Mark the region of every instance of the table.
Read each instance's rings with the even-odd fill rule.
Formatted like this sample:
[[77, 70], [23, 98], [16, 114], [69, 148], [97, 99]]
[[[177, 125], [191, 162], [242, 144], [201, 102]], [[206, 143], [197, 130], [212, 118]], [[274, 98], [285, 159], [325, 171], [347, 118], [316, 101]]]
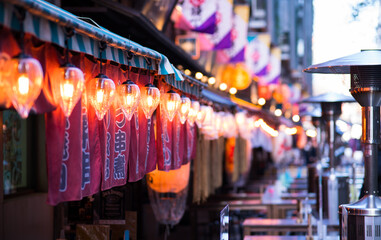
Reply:
[[211, 201], [197, 206], [197, 209], [203, 210], [214, 211], [219, 211], [223, 209], [229, 203], [229, 210], [232, 211], [237, 210], [242, 211], [259, 210], [263, 210], [267, 211], [268, 218], [284, 218], [286, 215], [286, 211], [291, 210], [297, 210], [297, 200], [284, 200], [264, 202], [260, 200], [233, 200], [229, 201], [214, 201], [216, 202]]
[[[245, 219], [242, 225], [243, 226], [244, 236], [249, 235], [254, 232], [280, 232], [284, 233], [289, 232], [300, 232], [307, 233], [308, 227], [307, 222], [298, 222], [296, 218], [288, 219], [273, 219], [253, 218]], [[323, 224], [327, 225], [327, 229], [338, 231], [339, 229], [339, 223], [331, 223], [323, 220]], [[312, 227], [316, 229], [316, 221], [313, 221]]]
[[[220, 201], [239, 200], [261, 200], [263, 194], [259, 193], [226, 193], [228, 194], [223, 194], [212, 196], [211, 199], [222, 200]], [[313, 193], [309, 193], [305, 191], [300, 191], [302, 192], [292, 192], [294, 193], [285, 192], [281, 193], [281, 198], [284, 200], [303, 200], [307, 198], [311, 199], [315, 199], [317, 194]]]
[[289, 193], [291, 192], [286, 192], [281, 194], [281, 198], [287, 200], [287, 199], [291, 199], [302, 200], [307, 198], [308, 197], [310, 199], [314, 199], [316, 198], [316, 194], [314, 193], [309, 193], [305, 191], [301, 191], [299, 192], [295, 192]]
[[292, 183], [288, 188], [288, 192], [293, 193], [295, 193], [307, 190], [308, 187], [307, 184], [302, 184]]
[[[263, 236], [246, 236], [245, 235], [244, 240], [305, 240], [307, 239], [306, 236], [274, 236], [267, 235]], [[339, 236], [328, 236], [323, 239], [325, 240], [339, 240]], [[318, 237], [316, 236], [313, 237], [314, 240], [318, 240]]]

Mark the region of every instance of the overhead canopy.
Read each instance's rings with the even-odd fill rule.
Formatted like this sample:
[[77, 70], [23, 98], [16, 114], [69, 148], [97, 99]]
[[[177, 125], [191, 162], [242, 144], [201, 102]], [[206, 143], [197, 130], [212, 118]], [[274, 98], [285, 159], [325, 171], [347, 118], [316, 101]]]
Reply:
[[129, 7], [119, 1], [99, 0], [84, 1], [83, 3], [73, 0], [62, 1], [62, 7], [77, 15], [88, 17], [100, 23], [109, 30], [126, 37], [145, 46], [160, 52], [166, 56], [172, 64], [176, 66], [180, 65], [194, 72], [201, 72], [205, 75], [209, 76], [209, 73], [196, 61], [190, 57], [190, 55], [174, 43], [172, 39], [168, 38], [163, 32], [159, 31], [149, 19], [140, 12]]
[[310, 97], [302, 100], [301, 102], [304, 103], [327, 103], [332, 102], [330, 103], [339, 102], [355, 102], [356, 100], [351, 96], [349, 96], [337, 93], [331, 92], [327, 92], [329, 93], [326, 93], [315, 96]]
[[237, 105], [229, 99], [229, 98], [216, 93], [211, 90], [205, 89], [203, 89], [202, 92], [202, 99], [210, 101], [214, 103], [220, 104], [227, 107], [233, 107]]
[[[68, 27], [74, 29], [75, 33], [69, 40], [69, 49], [78, 52], [86, 53], [99, 59], [99, 52], [100, 42], [105, 42], [108, 46], [103, 54], [102, 58], [126, 65], [128, 65], [126, 55], [128, 51], [133, 52], [133, 57], [130, 62], [130, 66], [147, 69], [157, 70], [159, 75], [166, 75], [178, 81], [184, 80], [181, 73], [170, 63], [166, 56], [156, 51], [129, 40], [98, 26], [91, 24], [80, 19], [76, 16], [54, 5], [41, 0], [6, 0], [6, 2], [0, 2], [0, 24], [16, 31], [20, 31], [20, 23], [18, 19], [15, 6], [21, 7], [27, 10], [24, 23], [24, 32], [31, 34], [44, 41], [50, 42], [65, 48], [65, 28]], [[151, 59], [154, 64], [149, 64]]]
[[369, 50], [363, 50], [359, 53], [354, 54], [340, 58], [332, 60], [322, 63], [313, 65], [305, 69], [304, 68], [304, 72], [313, 73], [322, 73], [345, 74], [350, 74], [350, 66], [373, 66], [377, 65], [381, 66], [381, 49], [371, 49]]

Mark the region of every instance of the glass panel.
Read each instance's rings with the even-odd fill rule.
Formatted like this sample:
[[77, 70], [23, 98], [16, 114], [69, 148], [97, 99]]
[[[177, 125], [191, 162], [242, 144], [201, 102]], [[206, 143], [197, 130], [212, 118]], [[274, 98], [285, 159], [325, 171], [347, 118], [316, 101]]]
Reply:
[[12, 110], [7, 110], [2, 112], [3, 118], [2, 136], [3, 138], [3, 172], [4, 190], [4, 194], [6, 195], [18, 192], [18, 190], [27, 188], [27, 143], [26, 120], [20, 118], [17, 112]]

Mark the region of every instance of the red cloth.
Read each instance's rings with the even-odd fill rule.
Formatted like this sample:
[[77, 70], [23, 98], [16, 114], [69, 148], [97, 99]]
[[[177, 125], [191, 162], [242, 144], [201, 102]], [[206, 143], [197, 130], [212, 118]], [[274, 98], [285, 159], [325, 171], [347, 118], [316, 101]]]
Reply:
[[60, 108], [50, 113], [46, 114], [46, 152], [48, 172], [48, 203], [54, 205], [58, 204], [60, 202], [65, 201], [80, 200], [82, 197], [81, 189], [82, 181], [82, 132], [80, 131], [81, 121], [81, 104], [78, 103], [69, 118], [65, 118], [61, 108]]
[[190, 160], [194, 159], [196, 154], [197, 132], [197, 128], [195, 123], [192, 127], [187, 121], [183, 126], [184, 129], [185, 127], [185, 134], [184, 138], [185, 140], [185, 144], [184, 157], [183, 164], [187, 164]]
[[[82, 192], [82, 197], [88, 196], [96, 193], [100, 191], [101, 179], [102, 158], [100, 141], [98, 127], [99, 129], [99, 123], [96, 116], [95, 111], [88, 100], [85, 91], [82, 96], [82, 103], [81, 101], [82, 109], [82, 182], [81, 186]], [[96, 65], [91, 61], [82, 55], [78, 55], [72, 62], [82, 69], [84, 73], [86, 81], [90, 80], [92, 75], [97, 71]]]
[[172, 145], [173, 153], [172, 168], [170, 169], [179, 169], [183, 163], [185, 146], [185, 128], [183, 124], [181, 124], [178, 114], [177, 113], [172, 122], [172, 135], [173, 139], [172, 141], [173, 147]]
[[[178, 116], [175, 117], [172, 122], [168, 120], [163, 111], [163, 107], [160, 103], [158, 110], [156, 111], [157, 121], [157, 157], [158, 169], [161, 170], [167, 171], [180, 168], [183, 163], [185, 142], [184, 139], [185, 134], [184, 131], [185, 129], [182, 127]], [[171, 87], [161, 82], [159, 82], [159, 87], [161, 94], [165, 94]]]
[[[172, 134], [173, 134], [171, 122], [166, 118], [165, 114], [162, 109], [163, 107], [161, 103], [160, 103], [156, 111], [157, 131], [157, 159], [158, 169], [161, 170], [168, 171], [172, 169], [172, 151], [173, 153], [172, 144]], [[165, 93], [170, 89], [159, 81], [159, 87], [161, 95]]]
[[[146, 173], [153, 171], [156, 167], [156, 153], [155, 138], [154, 127], [152, 119], [146, 119], [144, 113], [140, 107], [139, 107], [131, 120], [131, 149], [130, 154], [131, 160], [129, 163], [129, 176], [128, 181], [131, 182], [137, 181], [143, 178]], [[141, 74], [131, 72], [130, 75], [131, 80], [137, 84], [140, 88], [144, 87], [148, 83], [152, 82], [151, 77], [148, 73], [139, 73]]]
[[[129, 158], [129, 154], [131, 130], [130, 123], [125, 116], [121, 109], [117, 105], [117, 101], [114, 97], [114, 101], [110, 108], [109, 112], [105, 116], [103, 120], [103, 127], [99, 130], [102, 132], [103, 146], [105, 146], [106, 152], [104, 156], [103, 170], [102, 172], [103, 176], [102, 187], [102, 191], [112, 187], [124, 185], [127, 180], [127, 169]], [[116, 86], [119, 84], [119, 66], [107, 65], [106, 70], [106, 75], [113, 80]], [[107, 131], [103, 130], [107, 128]]]

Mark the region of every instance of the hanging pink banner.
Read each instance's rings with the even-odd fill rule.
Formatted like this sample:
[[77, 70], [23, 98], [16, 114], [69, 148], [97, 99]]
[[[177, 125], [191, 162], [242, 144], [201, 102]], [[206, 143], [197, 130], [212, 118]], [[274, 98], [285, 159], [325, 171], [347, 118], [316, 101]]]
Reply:
[[195, 123], [192, 127], [187, 121], [183, 126], [184, 129], [185, 127], [185, 138], [184, 136], [185, 142], [185, 146], [186, 150], [184, 151], [184, 155], [183, 164], [186, 164], [191, 160], [195, 158], [196, 151], [197, 133], [197, 128]]
[[233, 20], [232, 39], [233, 43], [231, 47], [227, 49], [223, 50], [217, 52], [217, 59], [219, 63], [225, 63], [229, 62], [233, 63], [238, 62], [243, 62], [245, 59], [245, 48], [247, 44], [248, 21], [249, 19], [249, 5], [237, 5], [234, 9], [235, 14], [234, 15]]
[[270, 48], [271, 38], [270, 34], [266, 33], [259, 33], [255, 34], [248, 35], [248, 42], [245, 53], [245, 60], [246, 64], [250, 70], [252, 76], [260, 77], [267, 75], [267, 66], [269, 62], [270, 58]]
[[[116, 97], [114, 101], [105, 117], [104, 125], [108, 131], [104, 131], [103, 141], [106, 146], [105, 156], [103, 165], [104, 169], [103, 173], [104, 175], [102, 183], [102, 190], [117, 186], [123, 185], [127, 182], [127, 178], [130, 142], [131, 128], [130, 123], [125, 116], [122, 110], [117, 105]], [[114, 80], [116, 86], [120, 83], [119, 74], [119, 66], [107, 65], [105, 74], [111, 79]]]
[[54, 205], [64, 201], [80, 200], [82, 196], [81, 188], [82, 184], [82, 132], [80, 131], [81, 123], [81, 103], [79, 102], [74, 109], [70, 117], [66, 119], [60, 108], [50, 113], [46, 114], [46, 152], [48, 172], [48, 203]]
[[[101, 179], [102, 159], [99, 132], [99, 122], [97, 119], [94, 109], [89, 102], [85, 90], [81, 97], [82, 113], [82, 175], [82, 182], [81, 187], [82, 193], [82, 197], [88, 196], [96, 193], [100, 191]], [[77, 58], [76, 63], [80, 64], [80, 68], [83, 70], [86, 82], [92, 80], [91, 77], [99, 71], [98, 66], [87, 58]]]
[[[146, 173], [153, 171], [156, 167], [156, 152], [155, 139], [154, 126], [152, 120], [152, 118], [147, 120], [141, 108], [138, 108], [136, 112], [131, 120], [131, 145], [129, 167], [129, 176], [128, 181], [131, 182], [137, 181], [143, 178]], [[140, 88], [144, 87], [148, 83], [152, 82], [151, 77], [148, 72], [140, 72], [140, 74], [136, 73], [130, 74], [130, 77], [133, 82], [137, 83]]]
[[173, 152], [173, 156], [171, 169], [179, 169], [183, 163], [184, 156], [185, 138], [185, 129], [183, 125], [181, 123], [178, 115], [176, 115], [172, 122], [172, 134], [173, 138], [172, 142], [173, 146], [172, 145]]
[[[158, 169], [161, 170], [167, 171], [171, 170], [172, 166], [173, 145], [172, 140], [173, 142], [173, 136], [172, 124], [167, 118], [164, 113], [162, 108], [164, 107], [160, 103], [156, 111], [157, 133], [157, 161]], [[159, 85], [160, 93], [162, 94], [166, 93], [169, 89], [169, 87], [159, 81]]]
[[175, 27], [185, 30], [207, 33], [211, 34], [215, 32], [217, 23], [216, 19], [217, 13], [217, 0], [185, 0], [175, 8], [172, 15], [172, 19], [175, 23]]
[[202, 42], [201, 46], [211, 46], [208, 48], [204, 48], [201, 50], [218, 50], [230, 48], [233, 44], [232, 40], [233, 18], [233, 6], [231, 0], [217, 0], [216, 24], [216, 31], [212, 34], [199, 34], [203, 36], [200, 36]]
[[267, 74], [259, 78], [258, 83], [260, 85], [276, 85], [280, 81], [281, 67], [281, 49], [278, 47], [274, 47], [272, 48], [271, 48], [269, 61], [267, 67], [266, 65], [266, 70]]

